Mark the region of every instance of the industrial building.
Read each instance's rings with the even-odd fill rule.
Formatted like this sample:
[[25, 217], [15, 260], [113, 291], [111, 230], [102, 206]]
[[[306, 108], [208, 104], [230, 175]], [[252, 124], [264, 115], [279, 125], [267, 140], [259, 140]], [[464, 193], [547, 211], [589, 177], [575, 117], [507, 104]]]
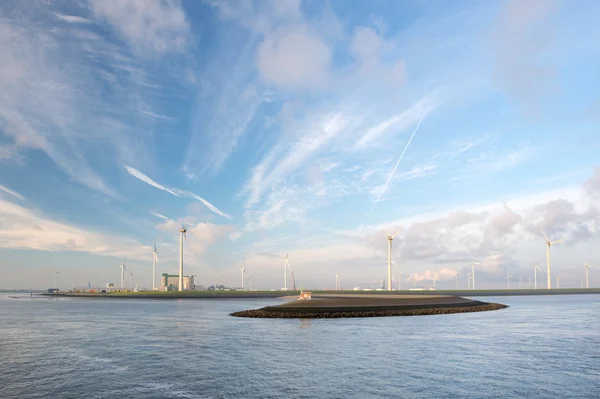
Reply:
[[[161, 277], [161, 282], [160, 291], [178, 291], [179, 283], [179, 275], [171, 275], [164, 272]], [[183, 290], [193, 290], [195, 287], [194, 280], [194, 276], [183, 276]]]

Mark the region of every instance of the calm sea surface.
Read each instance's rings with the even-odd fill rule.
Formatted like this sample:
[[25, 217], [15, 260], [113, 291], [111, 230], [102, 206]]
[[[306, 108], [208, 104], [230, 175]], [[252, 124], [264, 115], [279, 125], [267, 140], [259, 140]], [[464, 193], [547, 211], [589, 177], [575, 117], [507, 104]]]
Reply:
[[0, 294], [0, 398], [376, 398], [600, 398], [600, 295], [483, 298], [511, 306], [504, 310], [470, 314], [330, 320], [270, 320], [228, 317], [229, 312], [280, 303], [276, 300], [118, 300], [9, 298], [9, 294]]

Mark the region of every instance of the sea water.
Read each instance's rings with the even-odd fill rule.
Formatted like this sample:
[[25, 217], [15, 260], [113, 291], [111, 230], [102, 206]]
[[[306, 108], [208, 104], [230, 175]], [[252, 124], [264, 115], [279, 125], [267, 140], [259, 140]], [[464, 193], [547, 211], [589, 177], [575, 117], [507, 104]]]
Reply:
[[299, 320], [251, 319], [230, 317], [231, 312], [281, 303], [278, 299], [222, 300], [176, 300], [31, 298], [27, 295], [0, 294], [0, 398], [419, 398], [600, 398], [600, 295], [501, 297], [476, 299], [507, 304], [509, 308], [498, 311], [445, 315], [379, 318]]

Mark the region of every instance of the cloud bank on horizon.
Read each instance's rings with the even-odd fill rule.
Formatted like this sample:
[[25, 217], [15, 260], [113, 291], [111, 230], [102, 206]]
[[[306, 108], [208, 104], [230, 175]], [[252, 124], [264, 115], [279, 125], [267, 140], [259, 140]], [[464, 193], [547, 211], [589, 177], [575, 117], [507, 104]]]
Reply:
[[553, 274], [561, 278], [561, 287], [579, 286], [584, 262], [600, 262], [593, 246], [600, 236], [600, 121], [599, 68], [598, 2], [527, 1], [455, 2], [388, 1], [352, 5], [336, 0], [322, 3], [297, 0], [229, 1], [93, 0], [55, 4], [30, 0], [0, 6], [0, 173], [0, 288], [51, 284], [57, 266], [84, 281], [106, 282], [118, 278], [118, 263], [127, 255], [133, 271], [150, 279], [152, 242], [158, 242], [161, 272], [176, 271], [179, 225], [188, 225], [186, 265], [202, 284], [227, 283], [238, 286], [239, 266], [244, 260], [257, 288], [280, 288], [284, 253], [307, 286], [334, 287], [336, 271], [343, 275], [345, 284], [377, 287], [386, 273], [386, 243], [381, 228], [401, 228], [394, 247], [394, 282], [428, 284], [436, 275], [438, 287], [454, 288], [457, 273], [463, 287], [471, 260], [482, 262], [477, 281], [483, 287], [505, 287], [507, 271], [526, 282], [535, 262], [544, 262], [545, 252], [540, 230], [566, 241], [553, 248]]

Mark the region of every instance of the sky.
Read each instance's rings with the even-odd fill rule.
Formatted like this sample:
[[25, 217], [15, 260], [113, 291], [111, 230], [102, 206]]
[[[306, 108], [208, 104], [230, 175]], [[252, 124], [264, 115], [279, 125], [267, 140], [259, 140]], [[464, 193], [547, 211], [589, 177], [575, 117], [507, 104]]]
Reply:
[[600, 73], [599, 1], [504, 1], [380, 0], [369, 2], [282, 0], [278, 1], [126, 0], [48, 1], [0, 1], [0, 288], [53, 288], [58, 269], [61, 289], [118, 282], [123, 261], [140, 287], [151, 287], [152, 251], [156, 241], [160, 273], [178, 273], [179, 227], [186, 225], [185, 274], [195, 275], [198, 284], [240, 286], [243, 262], [253, 288], [270, 289], [283, 287], [285, 253], [298, 284], [308, 288], [334, 288], [338, 272], [344, 288], [379, 288], [387, 275], [387, 233], [393, 233], [393, 286], [430, 286], [435, 275], [437, 288], [442, 288], [466, 287], [471, 262], [475, 260], [477, 288], [506, 288], [510, 274], [511, 287], [528, 286], [536, 261], [545, 270], [546, 248], [542, 230], [553, 240], [564, 239], [552, 247], [552, 278], [563, 287], [580, 287], [588, 261], [591, 286], [600, 286]]

